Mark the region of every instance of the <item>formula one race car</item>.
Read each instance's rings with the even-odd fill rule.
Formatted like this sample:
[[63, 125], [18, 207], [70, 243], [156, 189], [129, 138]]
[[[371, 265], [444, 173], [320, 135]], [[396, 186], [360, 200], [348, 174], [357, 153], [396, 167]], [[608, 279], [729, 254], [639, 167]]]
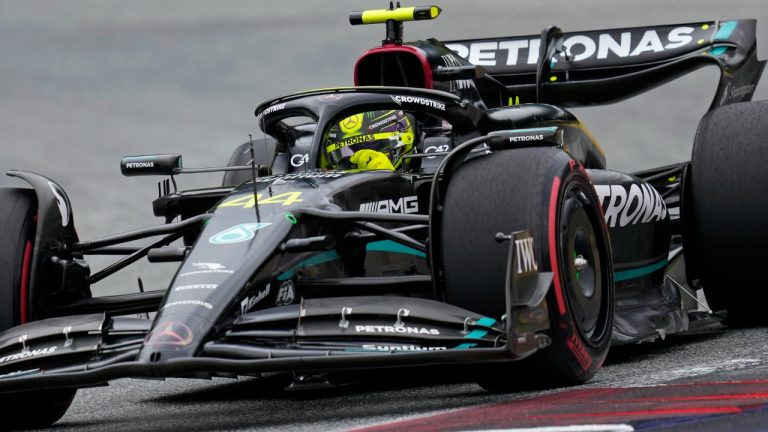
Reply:
[[[355, 66], [355, 87], [309, 91], [267, 101], [256, 108], [257, 121], [265, 136], [236, 148], [227, 168], [184, 169], [180, 155], [127, 156], [120, 165], [124, 175], [166, 175], [152, 209], [166, 223], [94, 240], [79, 240], [68, 195], [54, 180], [27, 171], [9, 171], [33, 187], [0, 189], [0, 405], [6, 426], [29, 427], [49, 425], [63, 416], [78, 388], [104, 384], [116, 378], [237, 377], [284, 371], [311, 378], [339, 370], [445, 364], [485, 364], [472, 370], [479, 384], [490, 391], [512, 390], [524, 380], [561, 386], [591, 379], [603, 362], [610, 344], [646, 341], [721, 318], [734, 325], [765, 324], [765, 292], [758, 248], [768, 242], [768, 231], [762, 221], [766, 192], [768, 103], [748, 103], [766, 62], [756, 60], [755, 20], [712, 21], [654, 27], [568, 33], [549, 26], [538, 36], [442, 42], [435, 39], [403, 43], [403, 21], [436, 18], [440, 10], [435, 6], [360, 12], [349, 17], [352, 24], [386, 24], [384, 44], [361, 55]], [[690, 162], [629, 174], [607, 170], [602, 150], [584, 126], [564, 107], [608, 103], [626, 99], [710, 63], [719, 67], [722, 75], [709, 112], [701, 121]], [[89, 286], [144, 257], [151, 262], [180, 262], [167, 290], [94, 298]], [[177, 174], [224, 171], [222, 185], [188, 192], [176, 190]], [[374, 142], [386, 144], [387, 169], [364, 169], [358, 153]], [[89, 255], [123, 255], [113, 264], [92, 274], [84, 258]], [[715, 315], [694, 301], [702, 287]], [[35, 406], [35, 415], [19, 416], [26, 406]], [[124, 243], [151, 238], [143, 247]], [[135, 316], [151, 311], [153, 319]]]

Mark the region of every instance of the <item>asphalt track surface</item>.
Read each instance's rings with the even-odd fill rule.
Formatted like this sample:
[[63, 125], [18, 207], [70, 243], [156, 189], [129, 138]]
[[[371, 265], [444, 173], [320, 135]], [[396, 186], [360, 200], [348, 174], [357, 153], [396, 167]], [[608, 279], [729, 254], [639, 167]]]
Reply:
[[[349, 27], [348, 11], [386, 6], [380, 1], [229, 1], [32, 1], [0, 1], [0, 170], [27, 169], [55, 178], [70, 195], [80, 236], [87, 239], [160, 222], [152, 217], [150, 203], [157, 191], [154, 178], [121, 178], [117, 162], [124, 155], [180, 152], [187, 167], [224, 165], [232, 149], [257, 130], [252, 111], [261, 100], [299, 90], [351, 84], [354, 59], [383, 38], [382, 27]], [[160, 381], [119, 380], [108, 387], [81, 390], [67, 415], [57, 425], [56, 430], [331, 430], [364, 428], [384, 422], [411, 421], [377, 426], [377, 430], [491, 429], [582, 424], [612, 424], [616, 430], [745, 430], [768, 429], [768, 387], [766, 330], [732, 330], [717, 326], [698, 333], [612, 351], [607, 364], [588, 385], [569, 389], [489, 395], [470, 382], [471, 370], [425, 370], [376, 373], [344, 388], [282, 391], [283, 377], [258, 380]], [[433, 37], [449, 39], [538, 33], [545, 24], [558, 24], [566, 31], [735, 18], [758, 18], [758, 57], [768, 59], [768, 9], [763, 1], [551, 1], [439, 2], [444, 11], [438, 21], [406, 24], [405, 39]], [[608, 154], [608, 166], [620, 170], [640, 169], [688, 159], [696, 125], [712, 99], [718, 72], [706, 68], [620, 105], [573, 110], [590, 128]], [[136, 291], [136, 277], [141, 275], [149, 289], [162, 289], [173, 268], [139, 264], [93, 288], [98, 295]], [[218, 176], [181, 178], [184, 189], [219, 182]], [[768, 98], [766, 79], [757, 88], [755, 99]], [[19, 184], [2, 177], [0, 185]], [[491, 404], [489, 408], [461, 410]]]

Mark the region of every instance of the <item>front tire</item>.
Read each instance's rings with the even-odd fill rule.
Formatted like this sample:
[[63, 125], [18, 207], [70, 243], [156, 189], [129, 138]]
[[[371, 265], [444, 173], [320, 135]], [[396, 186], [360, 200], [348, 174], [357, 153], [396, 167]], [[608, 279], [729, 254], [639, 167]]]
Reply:
[[[275, 152], [276, 141], [270, 138], [253, 139], [254, 154], [254, 158], [253, 162], [257, 165], [270, 166]], [[228, 167], [237, 166], [248, 166], [251, 164], [250, 141], [240, 145], [233, 151], [227, 164]], [[222, 180], [222, 186], [237, 186], [242, 183], [252, 179], [252, 173], [248, 170], [242, 171], [226, 171]]]
[[[546, 332], [552, 342], [550, 346], [521, 361], [484, 368], [477, 381], [480, 385], [491, 391], [508, 391], [524, 386], [570, 385], [586, 381], [594, 375], [607, 355], [613, 324], [613, 283], [609, 238], [594, 189], [582, 168], [560, 150], [549, 148], [529, 148], [498, 152], [468, 161], [458, 169], [447, 190], [443, 226], [443, 254], [447, 298], [450, 303], [496, 318], [506, 315], [504, 286], [508, 245], [495, 243], [493, 235], [529, 229], [534, 237], [534, 249], [539, 271], [556, 273], [554, 283], [546, 298], [551, 328]], [[580, 261], [577, 269], [575, 259], [578, 255], [586, 261]]]
[[5, 188], [0, 190], [0, 330], [4, 330], [28, 321], [28, 294], [35, 234], [36, 199], [33, 191], [29, 189]]
[[[35, 195], [31, 189], [3, 188], [0, 192], [0, 331], [28, 322], [29, 310], [28, 299], [35, 239], [37, 206]], [[52, 389], [5, 394], [0, 394], [0, 417], [4, 428], [21, 429], [45, 427], [54, 423], [64, 415], [76, 394], [76, 389]]]
[[0, 395], [0, 415], [3, 419], [3, 429], [15, 430], [44, 428], [50, 426], [61, 418], [69, 408], [76, 394], [76, 389], [68, 389], [52, 389], [13, 393]]

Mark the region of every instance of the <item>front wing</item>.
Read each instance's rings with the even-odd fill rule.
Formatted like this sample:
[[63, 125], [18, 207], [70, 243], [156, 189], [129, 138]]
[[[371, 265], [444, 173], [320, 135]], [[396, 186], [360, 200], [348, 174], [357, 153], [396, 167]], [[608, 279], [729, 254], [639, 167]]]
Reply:
[[[481, 316], [470, 311], [435, 300], [393, 296], [368, 296], [303, 299], [300, 304], [275, 307], [240, 314], [225, 326], [211, 328], [201, 349], [192, 356], [163, 358], [160, 350], [153, 352], [153, 346], [160, 344], [183, 351], [193, 338], [192, 329], [180, 323], [166, 323], [153, 327], [151, 320], [100, 313], [45, 319], [0, 332], [0, 393], [62, 387], [84, 387], [100, 385], [117, 378], [148, 378], [258, 375], [265, 372], [387, 368], [405, 366], [506, 362], [523, 358], [548, 345], [551, 339], [543, 332], [549, 327], [545, 295], [552, 281], [552, 274], [533, 271], [521, 274], [513, 271], [517, 266], [515, 247], [509, 247], [506, 298], [509, 313], [500, 319]], [[528, 232], [513, 233], [513, 240], [529, 236]]]

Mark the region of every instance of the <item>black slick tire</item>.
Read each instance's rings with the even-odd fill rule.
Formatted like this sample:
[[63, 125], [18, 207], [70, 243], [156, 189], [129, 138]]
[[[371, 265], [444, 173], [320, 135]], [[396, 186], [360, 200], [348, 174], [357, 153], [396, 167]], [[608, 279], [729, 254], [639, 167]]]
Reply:
[[764, 310], [768, 295], [768, 283], [765, 278], [762, 259], [768, 239], [768, 226], [765, 221], [768, 210], [768, 177], [765, 170], [768, 165], [768, 100], [732, 104], [717, 108], [703, 117], [697, 130], [690, 164], [685, 174], [682, 214], [684, 251], [689, 277], [700, 281], [711, 309], [718, 311], [727, 310], [726, 324], [734, 326], [768, 325], [768, 315]]
[[27, 321], [26, 317], [28, 310], [21, 310], [27, 307], [27, 300], [22, 297], [28, 294], [32, 254], [35, 237], [35, 231], [36, 201], [34, 192], [30, 189], [2, 188], [0, 192], [0, 330], [4, 330]]
[[[272, 138], [253, 139], [254, 155], [254, 164], [259, 165], [271, 166], [276, 143]], [[251, 146], [250, 141], [240, 145], [233, 151], [227, 164], [228, 167], [237, 166], [250, 166], [252, 158], [250, 150]], [[237, 186], [246, 181], [251, 180], [253, 173], [249, 170], [244, 170], [240, 171], [229, 171], [225, 172], [222, 182], [222, 186]]]
[[76, 394], [76, 389], [51, 389], [5, 394], [0, 395], [0, 415], [3, 416], [3, 430], [14, 430], [35, 429], [48, 427], [60, 419], [66, 413]]
[[[0, 330], [5, 330], [23, 323], [27, 321], [27, 303], [25, 299], [28, 293], [36, 226], [35, 220], [37, 211], [35, 194], [31, 189], [3, 188], [0, 191]], [[0, 416], [3, 428], [14, 429], [24, 429], [46, 427], [60, 419], [66, 412], [76, 393], [76, 389], [51, 389], [0, 395]]]
[[[605, 359], [611, 339], [614, 296], [609, 238], [595, 192], [584, 170], [561, 150], [550, 148], [528, 148], [499, 152], [470, 160], [460, 167], [450, 182], [445, 199], [442, 237], [446, 292], [449, 303], [498, 319], [506, 312], [504, 286], [508, 245], [495, 242], [494, 237], [497, 232], [507, 233], [527, 229], [534, 235], [534, 251], [539, 272], [555, 272], [555, 280], [546, 298], [551, 327], [546, 333], [551, 339], [551, 345], [521, 361], [485, 366], [477, 378], [479, 384], [490, 391], [507, 391], [525, 387], [561, 386], [584, 382], [593, 376]], [[574, 255], [582, 255], [589, 264], [584, 268], [576, 269]]]

